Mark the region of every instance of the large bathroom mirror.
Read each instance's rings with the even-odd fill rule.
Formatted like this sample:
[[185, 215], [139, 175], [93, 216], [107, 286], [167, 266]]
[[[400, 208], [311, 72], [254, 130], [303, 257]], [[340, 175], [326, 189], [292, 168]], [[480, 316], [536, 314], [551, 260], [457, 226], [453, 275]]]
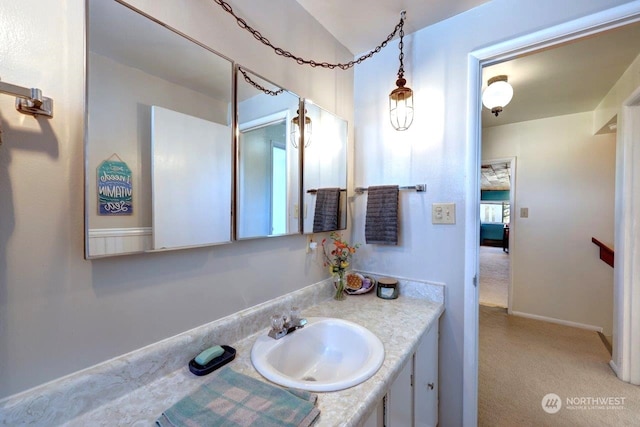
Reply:
[[300, 233], [299, 213], [300, 193], [300, 148], [290, 136], [295, 122], [298, 118], [299, 97], [264, 79], [241, 66], [237, 67], [238, 154], [237, 158], [236, 235], [237, 239], [242, 239], [275, 236]]
[[85, 135], [86, 237], [86, 257], [89, 258], [226, 243], [231, 241], [233, 142], [232, 133], [233, 63], [207, 48], [117, 1], [87, 0], [87, 110]]
[[347, 121], [319, 107], [308, 100], [304, 100], [305, 120], [305, 130], [303, 180], [303, 230], [305, 234], [346, 229], [347, 221], [347, 152], [348, 132]]

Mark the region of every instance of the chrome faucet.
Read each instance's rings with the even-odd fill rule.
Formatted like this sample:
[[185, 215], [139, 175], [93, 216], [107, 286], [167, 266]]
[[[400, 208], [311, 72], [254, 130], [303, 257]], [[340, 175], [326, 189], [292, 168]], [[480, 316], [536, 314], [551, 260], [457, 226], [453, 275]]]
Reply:
[[289, 317], [280, 314], [276, 314], [271, 317], [271, 329], [268, 334], [268, 336], [275, 339], [279, 339], [305, 326], [308, 320], [299, 317], [299, 309], [296, 307], [292, 307], [289, 313]]

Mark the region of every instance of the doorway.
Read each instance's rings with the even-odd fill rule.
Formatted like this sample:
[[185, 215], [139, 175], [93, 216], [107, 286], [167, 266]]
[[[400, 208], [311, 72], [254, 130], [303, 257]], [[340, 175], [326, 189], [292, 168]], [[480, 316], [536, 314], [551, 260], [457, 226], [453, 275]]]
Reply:
[[[640, 279], [629, 274], [633, 261], [638, 259], [637, 249], [640, 245], [640, 236], [634, 234], [631, 225], [633, 214], [638, 215], [640, 204], [633, 189], [640, 189], [640, 178], [632, 173], [634, 166], [640, 158], [638, 153], [632, 158], [631, 142], [633, 137], [618, 136], [617, 144], [620, 153], [616, 159], [617, 175], [620, 179], [616, 183], [616, 233], [616, 269], [614, 291], [618, 308], [614, 305], [616, 316], [614, 323], [614, 341], [618, 335], [612, 365], [622, 380], [629, 381], [629, 376], [624, 372], [640, 374], [637, 364], [640, 359], [640, 346], [631, 344], [640, 342], [640, 331], [631, 328], [630, 323], [632, 316], [627, 306], [629, 302], [640, 305], [637, 297], [640, 293]], [[469, 61], [469, 94], [468, 115], [470, 123], [469, 141], [472, 157], [470, 173], [477, 171], [481, 164], [480, 159], [481, 123], [480, 112], [481, 67], [502, 62], [535, 51], [549, 48], [571, 40], [592, 35], [638, 21], [640, 17], [640, 3], [625, 7], [618, 7], [516, 39], [470, 53]], [[466, 244], [468, 281], [471, 285], [466, 287], [464, 351], [465, 355], [464, 388], [470, 391], [464, 404], [463, 413], [465, 425], [473, 425], [477, 423], [478, 300], [477, 283], [478, 261], [478, 241], [469, 237]], [[472, 206], [479, 206], [478, 178], [469, 182], [467, 195]], [[466, 224], [471, 228], [479, 226], [479, 209]], [[627, 267], [623, 272], [617, 260]], [[634, 365], [636, 369], [631, 369], [628, 365]]]
[[511, 214], [515, 192], [514, 184], [515, 158], [483, 160], [481, 168], [480, 199], [480, 236], [479, 259], [479, 300], [481, 305], [502, 308], [509, 310], [510, 305], [511, 283], [510, 241], [512, 236], [511, 223]]

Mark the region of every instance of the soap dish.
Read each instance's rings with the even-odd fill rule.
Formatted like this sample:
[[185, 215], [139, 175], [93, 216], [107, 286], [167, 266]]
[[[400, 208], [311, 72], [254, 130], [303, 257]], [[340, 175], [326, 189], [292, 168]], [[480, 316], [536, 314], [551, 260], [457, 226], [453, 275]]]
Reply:
[[225, 345], [220, 346], [224, 349], [224, 353], [221, 355], [211, 360], [210, 362], [203, 366], [196, 362], [194, 357], [189, 363], [189, 370], [194, 374], [198, 376], [206, 375], [223, 366], [230, 362], [234, 359], [236, 354], [236, 350], [232, 347]]

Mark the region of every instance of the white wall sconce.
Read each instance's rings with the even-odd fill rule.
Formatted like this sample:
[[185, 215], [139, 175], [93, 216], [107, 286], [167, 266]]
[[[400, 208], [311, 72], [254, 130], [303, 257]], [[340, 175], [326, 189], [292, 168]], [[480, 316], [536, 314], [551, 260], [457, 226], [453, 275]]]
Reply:
[[488, 80], [488, 86], [484, 91], [482, 95], [482, 101], [484, 106], [490, 110], [497, 117], [502, 110], [511, 100], [513, 96], [513, 88], [508, 82], [508, 77], [505, 75], [499, 75]]

